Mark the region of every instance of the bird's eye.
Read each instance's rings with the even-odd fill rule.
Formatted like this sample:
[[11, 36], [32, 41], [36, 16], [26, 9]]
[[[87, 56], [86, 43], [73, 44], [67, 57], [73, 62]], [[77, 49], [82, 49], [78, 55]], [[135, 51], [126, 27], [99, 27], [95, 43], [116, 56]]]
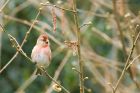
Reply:
[[44, 43], [48, 44], [48, 40]]

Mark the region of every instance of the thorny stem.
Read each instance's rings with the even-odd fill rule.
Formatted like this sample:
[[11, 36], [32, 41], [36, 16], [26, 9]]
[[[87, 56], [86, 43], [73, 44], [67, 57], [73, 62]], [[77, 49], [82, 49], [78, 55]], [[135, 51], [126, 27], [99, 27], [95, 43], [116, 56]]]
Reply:
[[81, 43], [80, 40], [81, 42], [80, 35], [80, 30], [78, 20], [77, 10], [76, 7], [76, 0], [73, 0], [73, 10], [76, 11], [75, 13], [74, 11], [74, 20], [75, 22], [77, 35], [78, 41], [77, 50], [78, 48], [78, 58], [80, 70], [79, 76], [80, 82], [80, 93], [84, 93], [84, 83], [83, 70], [83, 63], [81, 59], [81, 55], [80, 44]]
[[[22, 48], [26, 41], [28, 37], [28, 36], [30, 33], [33, 27], [36, 22], [37, 19], [40, 14], [40, 9], [36, 16], [28, 31], [27, 31], [25, 36], [24, 39], [21, 44], [21, 48]], [[17, 51], [14, 55], [7, 63], [0, 71], [0, 74], [8, 67], [17, 56], [19, 53], [19, 51]]]
[[118, 80], [113, 90], [113, 93], [115, 93], [117, 89], [119, 84], [126, 72], [127, 68], [127, 67], [129, 64], [129, 62], [131, 58], [135, 47], [140, 35], [140, 30], [139, 33], [138, 33], [134, 42], [132, 46], [131, 50], [127, 59], [126, 62], [125, 66], [121, 74], [121, 75]]

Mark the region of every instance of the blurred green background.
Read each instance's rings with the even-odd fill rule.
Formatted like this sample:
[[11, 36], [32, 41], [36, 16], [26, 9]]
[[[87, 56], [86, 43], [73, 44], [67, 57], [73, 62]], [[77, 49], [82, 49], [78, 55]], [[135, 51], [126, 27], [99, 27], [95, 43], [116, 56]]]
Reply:
[[[84, 76], [90, 78], [87, 80], [85, 80], [85, 93], [111, 93], [112, 90], [108, 83], [115, 84], [122, 70], [124, 63], [125, 58], [121, 43], [117, 26], [114, 18], [112, 0], [76, 0], [79, 22], [80, 27], [85, 24], [91, 23], [90, 25], [86, 25], [81, 28], [81, 43], [82, 59], [84, 63]], [[53, 77], [58, 68], [63, 61], [64, 65], [57, 80], [72, 93], [79, 93], [79, 77], [78, 73], [71, 69], [74, 67], [79, 70], [77, 55], [75, 56], [73, 55], [73, 51], [65, 45], [64, 41], [77, 41], [76, 32], [76, 27], [74, 21], [73, 13], [68, 11], [62, 11], [61, 9], [55, 8], [52, 6], [44, 6], [38, 19], [38, 22], [32, 30], [28, 37], [26, 42], [23, 47], [24, 52], [30, 57], [32, 49], [36, 43], [36, 41], [41, 31], [48, 33], [51, 45], [52, 55], [52, 60], [50, 65], [47, 69], [48, 73]], [[41, 5], [40, 3], [44, 3], [49, 1], [43, 0], [10, 0], [6, 5], [0, 14], [0, 24], [3, 25], [6, 32], [1, 32], [1, 67], [2, 69], [17, 51], [13, 48], [7, 34], [10, 34], [15, 37], [19, 44], [21, 44], [24, 38], [26, 33], [31, 25], [31, 21], [32, 22], [36, 16]], [[24, 56], [19, 53], [18, 55], [12, 62], [0, 75], [0, 93], [49, 93], [46, 91], [50, 88], [49, 86], [52, 81], [46, 77], [38, 77], [31, 82], [23, 91], [19, 90], [30, 77], [32, 77], [32, 73], [34, 72], [35, 66], [27, 60]], [[116, 0], [117, 11], [119, 15], [118, 17], [120, 22], [121, 28], [124, 34], [125, 46], [129, 52], [132, 42], [131, 34], [134, 32], [135, 24], [139, 24], [139, 18], [140, 0], [126, 0], [122, 3], [123, 0]], [[139, 89], [133, 81], [128, 72], [120, 85], [117, 93], [139, 93]], [[50, 3], [66, 9], [72, 9], [72, 0], [50, 0]], [[139, 81], [140, 76], [139, 71], [140, 67], [138, 62], [133, 65], [134, 69], [133, 70], [135, 78]], [[53, 7], [57, 19], [56, 24], [56, 32], [53, 31], [53, 22], [52, 9]], [[7, 0], [0, 0], [0, 7], [2, 7]], [[139, 48], [134, 52], [134, 56], [139, 55]], [[123, 17], [128, 13], [130, 14], [129, 18]], [[60, 93], [65, 93], [65, 91], [61, 91]], [[53, 89], [52, 93], [56, 93]], [[139, 47], [139, 43], [137, 46]], [[25, 23], [28, 22], [29, 24]]]

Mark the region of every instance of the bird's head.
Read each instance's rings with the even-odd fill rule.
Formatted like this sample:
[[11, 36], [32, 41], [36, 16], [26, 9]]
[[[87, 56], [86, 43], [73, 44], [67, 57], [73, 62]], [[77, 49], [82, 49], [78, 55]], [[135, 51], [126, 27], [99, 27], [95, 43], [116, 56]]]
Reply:
[[44, 46], [48, 46], [49, 44], [49, 40], [47, 34], [42, 34], [38, 37], [37, 41], [37, 45]]

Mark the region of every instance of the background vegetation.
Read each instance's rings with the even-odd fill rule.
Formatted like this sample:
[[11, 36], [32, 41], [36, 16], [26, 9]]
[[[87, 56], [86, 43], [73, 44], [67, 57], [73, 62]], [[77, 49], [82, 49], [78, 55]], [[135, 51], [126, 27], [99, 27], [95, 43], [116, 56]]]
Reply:
[[[0, 54], [1, 58], [0, 63], [0, 93], [56, 93], [52, 87], [54, 84], [52, 80], [47, 77], [43, 76], [36, 77], [34, 73], [35, 66], [27, 59], [20, 53], [14, 56], [17, 51], [12, 45], [8, 37], [8, 33], [9, 34], [16, 38], [17, 41], [20, 45], [27, 34], [26, 32], [31, 28], [31, 31], [25, 43], [22, 48], [29, 58], [30, 57], [32, 49], [36, 43], [37, 38], [41, 32], [46, 32], [48, 35], [50, 40], [52, 52], [52, 60], [50, 65], [47, 69], [48, 73], [63, 86], [71, 92], [69, 93], [83, 93], [79, 91], [79, 68], [77, 46], [77, 27], [75, 23], [73, 5], [73, 0], [50, 0], [51, 1], [43, 0], [0, 0], [0, 42]], [[83, 70], [84, 80], [84, 87], [85, 93], [139, 93], [140, 89], [140, 67], [139, 63], [140, 59], [140, 43], [138, 38], [140, 29], [139, 25], [140, 21], [139, 11], [140, 7], [140, 0], [76, 0], [77, 10], [78, 22], [80, 30], [80, 39], [81, 59], [84, 66], [84, 72]], [[37, 15], [39, 11], [40, 13], [36, 21], [35, 18]], [[60, 93], [66, 93], [63, 89]], [[14, 57], [14, 60], [10, 59]], [[34, 21], [36, 23], [33, 25]]]

